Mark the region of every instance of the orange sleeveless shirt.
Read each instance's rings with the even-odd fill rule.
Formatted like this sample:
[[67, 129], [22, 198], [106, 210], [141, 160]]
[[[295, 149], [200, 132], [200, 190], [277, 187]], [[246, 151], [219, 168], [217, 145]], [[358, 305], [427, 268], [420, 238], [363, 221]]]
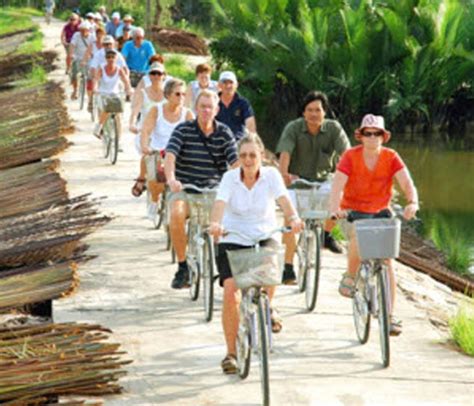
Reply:
[[394, 175], [405, 166], [401, 158], [394, 150], [382, 147], [377, 163], [373, 170], [369, 170], [366, 165], [363, 158], [363, 146], [361, 145], [349, 149], [343, 154], [336, 168], [349, 177], [344, 189], [341, 205], [341, 209], [349, 209], [367, 213], [376, 213], [388, 207], [392, 196], [393, 182]]

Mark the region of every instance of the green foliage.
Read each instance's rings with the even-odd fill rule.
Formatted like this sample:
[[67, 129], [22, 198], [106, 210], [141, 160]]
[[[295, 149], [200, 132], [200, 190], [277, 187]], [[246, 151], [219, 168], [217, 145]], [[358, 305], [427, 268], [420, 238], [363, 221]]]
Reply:
[[33, 28], [35, 25], [31, 20], [30, 16], [35, 15], [35, 9], [22, 9], [4, 8], [0, 10], [0, 35], [2, 35], [21, 30]]
[[40, 66], [33, 66], [33, 68], [26, 78], [27, 85], [32, 87], [37, 86], [43, 84], [47, 82], [47, 74], [44, 68]]
[[474, 30], [471, 23], [474, 15], [474, 3], [457, 0], [384, 0], [274, 0], [209, 0], [213, 7], [215, 26], [223, 27], [210, 48], [218, 64], [236, 70], [257, 112], [265, 140], [272, 146], [287, 120], [296, 116], [299, 103], [306, 92], [315, 88], [327, 92], [337, 116], [347, 129], [354, 128], [364, 113], [371, 112], [385, 115], [390, 126], [402, 129], [409, 125], [421, 124], [427, 132], [436, 124], [448, 125], [459, 118], [449, 107], [460, 89], [467, 89], [468, 97], [474, 100]]
[[36, 27], [35, 29], [31, 36], [29, 36], [26, 42], [25, 42], [18, 48], [17, 53], [22, 54], [31, 54], [36, 53], [42, 51], [43, 43], [43, 35]]
[[186, 63], [186, 61], [184, 57], [177, 55], [173, 55], [169, 57], [166, 57], [165, 64], [167, 73], [172, 76], [183, 80], [188, 83], [190, 81], [195, 79], [194, 69]]
[[451, 335], [455, 341], [465, 353], [471, 356], [474, 356], [474, 306], [465, 306], [460, 308], [456, 316], [451, 319], [449, 324], [450, 324]]

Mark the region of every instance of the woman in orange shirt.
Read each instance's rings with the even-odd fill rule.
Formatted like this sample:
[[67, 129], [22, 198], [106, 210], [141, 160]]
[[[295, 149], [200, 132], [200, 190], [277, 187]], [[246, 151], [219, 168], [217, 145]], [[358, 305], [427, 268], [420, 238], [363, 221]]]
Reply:
[[[331, 190], [330, 209], [331, 215], [340, 218], [347, 217], [347, 211], [355, 212], [355, 217], [392, 217], [389, 207], [392, 196], [393, 180], [395, 178], [403, 191], [408, 202], [404, 210], [404, 216], [407, 220], [413, 218], [419, 208], [417, 192], [408, 170], [400, 157], [394, 150], [384, 147], [383, 144], [389, 141], [391, 134], [385, 129], [383, 117], [370, 114], [364, 116], [360, 128], [355, 131], [355, 138], [362, 144], [347, 150], [342, 156], [337, 167]], [[355, 280], [361, 262], [353, 232], [349, 236], [348, 259], [348, 269], [340, 282], [339, 291], [343, 296], [352, 297]], [[392, 310], [395, 300], [396, 283], [393, 269], [393, 261], [389, 260], [389, 275], [391, 292]], [[391, 335], [399, 335], [401, 331], [400, 324], [392, 320], [390, 328]]]

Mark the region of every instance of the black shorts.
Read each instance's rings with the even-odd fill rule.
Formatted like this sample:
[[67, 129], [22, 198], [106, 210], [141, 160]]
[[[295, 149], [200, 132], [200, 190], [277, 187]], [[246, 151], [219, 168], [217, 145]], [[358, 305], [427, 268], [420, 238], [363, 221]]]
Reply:
[[[226, 251], [230, 251], [248, 248], [252, 246], [246, 246], [238, 244], [230, 243], [218, 243], [217, 258], [216, 262], [219, 274], [219, 283], [222, 288], [225, 279], [232, 278], [232, 274]], [[273, 247], [277, 247], [278, 243], [272, 238], [260, 241], [259, 245], [263, 247], [268, 246]]]

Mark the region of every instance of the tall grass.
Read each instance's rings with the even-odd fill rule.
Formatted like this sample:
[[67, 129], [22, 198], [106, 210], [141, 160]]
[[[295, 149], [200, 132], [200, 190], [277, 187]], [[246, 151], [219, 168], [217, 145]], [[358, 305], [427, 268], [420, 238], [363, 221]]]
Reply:
[[449, 324], [450, 326], [451, 334], [454, 340], [465, 353], [471, 356], [474, 356], [474, 306], [467, 306], [467, 305], [460, 308], [456, 316], [451, 319]]
[[28, 37], [27, 41], [22, 44], [17, 50], [16, 53], [21, 54], [31, 54], [36, 53], [42, 51], [43, 45], [43, 34], [39, 30], [35, 28], [35, 30], [32, 35]]
[[194, 69], [187, 63], [184, 57], [177, 55], [173, 55], [169, 57], [166, 57], [165, 62], [166, 70], [169, 75], [183, 80], [187, 83], [190, 81], [195, 79], [195, 73]]
[[8, 34], [17, 31], [27, 29], [34, 28], [35, 24], [31, 20], [30, 16], [32, 15], [33, 9], [21, 9], [5, 8], [0, 10], [0, 35]]

